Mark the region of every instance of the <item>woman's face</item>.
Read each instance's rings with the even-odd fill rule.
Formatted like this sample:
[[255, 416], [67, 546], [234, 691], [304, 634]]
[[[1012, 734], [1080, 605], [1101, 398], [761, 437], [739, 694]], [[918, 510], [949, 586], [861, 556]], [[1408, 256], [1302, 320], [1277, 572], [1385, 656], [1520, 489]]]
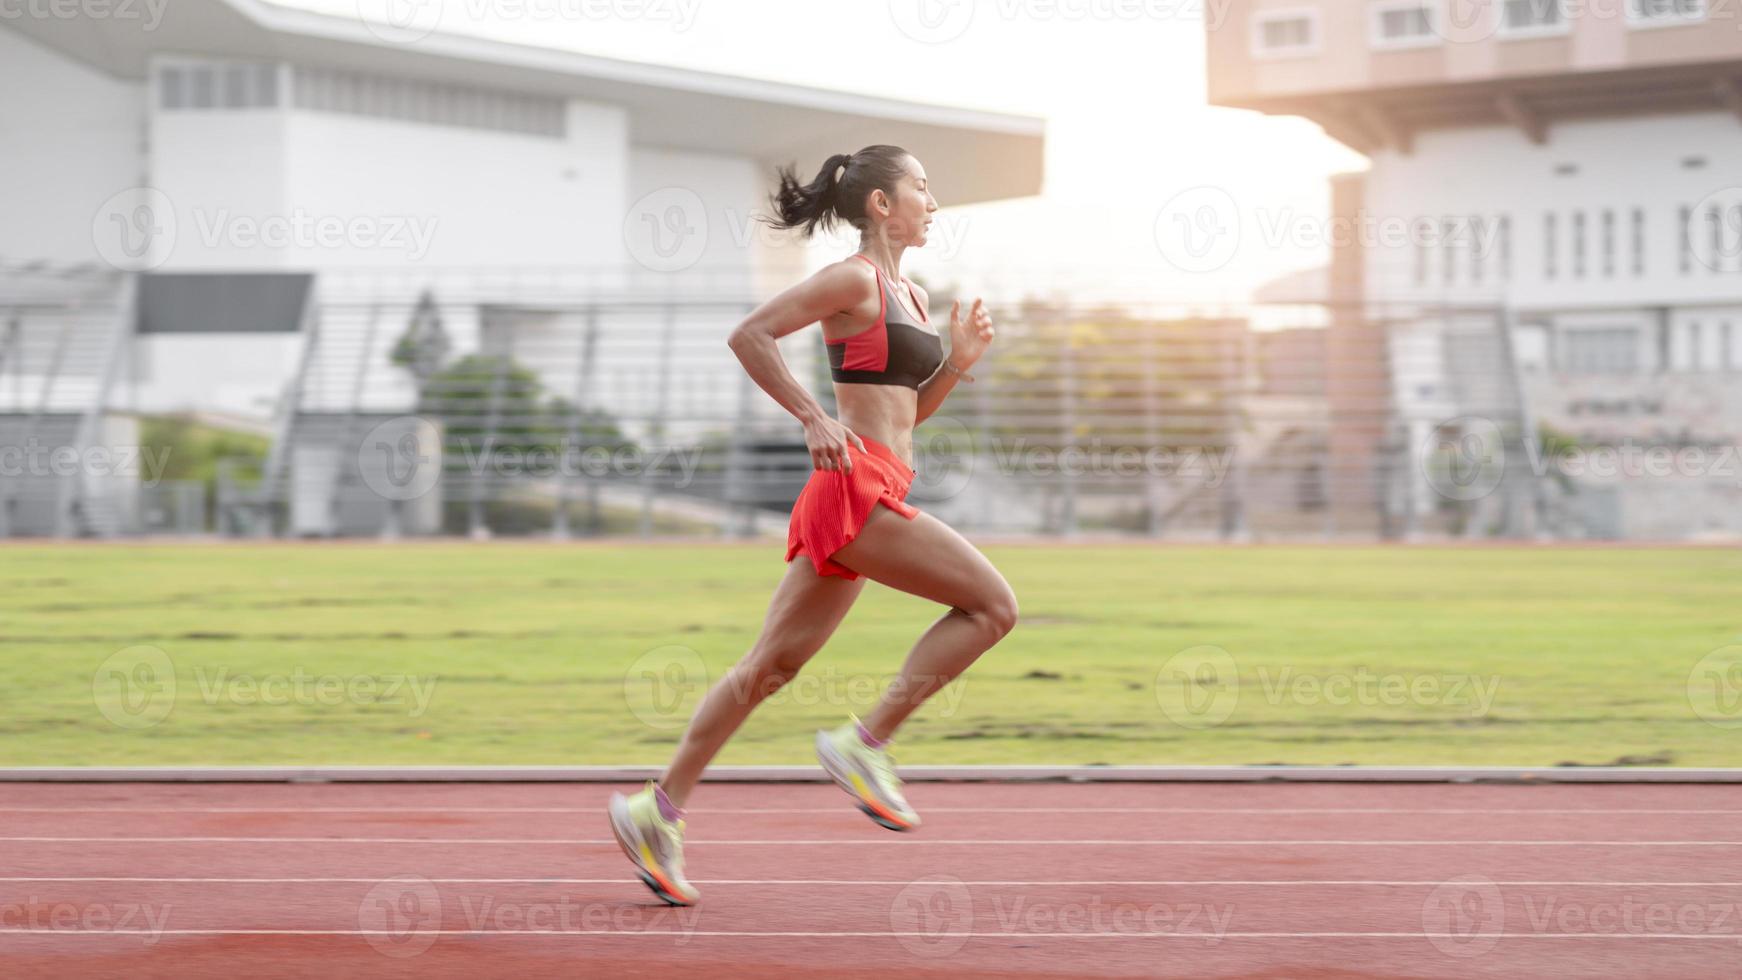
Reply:
[[926, 244], [933, 213], [938, 210], [937, 202], [930, 192], [928, 179], [923, 168], [917, 159], [910, 156], [905, 159], [904, 174], [896, 183], [893, 195], [886, 195], [889, 214], [882, 223], [881, 235], [892, 244], [922, 248]]

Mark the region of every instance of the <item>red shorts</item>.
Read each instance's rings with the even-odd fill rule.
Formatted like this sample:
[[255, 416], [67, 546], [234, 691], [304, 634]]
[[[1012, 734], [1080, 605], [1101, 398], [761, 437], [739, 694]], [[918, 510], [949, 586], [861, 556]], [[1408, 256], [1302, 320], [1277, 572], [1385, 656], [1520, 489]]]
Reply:
[[920, 512], [905, 501], [915, 474], [888, 446], [861, 436], [866, 452], [849, 445], [848, 452], [853, 466], [850, 473], [834, 470], [814, 470], [795, 502], [791, 517], [786, 562], [801, 553], [809, 556], [819, 575], [858, 579], [859, 574], [831, 560], [830, 556], [853, 540], [864, 526], [873, 508], [880, 502], [907, 519], [914, 519]]

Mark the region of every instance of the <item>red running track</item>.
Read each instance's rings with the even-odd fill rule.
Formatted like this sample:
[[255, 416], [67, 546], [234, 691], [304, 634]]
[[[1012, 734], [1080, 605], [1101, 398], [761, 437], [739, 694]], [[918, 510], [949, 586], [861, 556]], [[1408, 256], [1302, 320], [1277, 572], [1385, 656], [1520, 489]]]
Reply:
[[1742, 959], [1742, 787], [1642, 785], [914, 784], [910, 794], [927, 823], [912, 835], [877, 828], [828, 785], [705, 784], [692, 802], [688, 872], [705, 894], [695, 909], [667, 909], [634, 881], [605, 824], [606, 784], [356, 785], [2, 784], [0, 797], [0, 976], [11, 978], [515, 977], [1050, 976], [1291, 977], [1736, 977]]

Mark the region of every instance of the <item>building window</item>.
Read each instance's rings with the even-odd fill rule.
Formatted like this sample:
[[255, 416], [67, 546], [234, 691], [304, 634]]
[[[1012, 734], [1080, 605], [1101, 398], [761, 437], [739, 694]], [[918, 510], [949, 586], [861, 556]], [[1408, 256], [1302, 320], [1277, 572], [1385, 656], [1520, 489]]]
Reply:
[[1558, 277], [1558, 222], [1557, 215], [1551, 212], [1544, 215], [1544, 234], [1543, 238], [1544, 270], [1545, 279], [1552, 280]]
[[1703, 21], [1707, 15], [1707, 5], [1705, 0], [1627, 0], [1627, 11], [1629, 22], [1638, 27], [1672, 26]]
[[1616, 273], [1616, 243], [1615, 212], [1607, 209], [1602, 212], [1602, 275], [1606, 278], [1614, 278]]
[[1564, 0], [1504, 0], [1499, 8], [1500, 18], [1500, 32], [1501, 36], [1524, 37], [1565, 34], [1570, 28]]
[[277, 66], [272, 64], [240, 63], [182, 63], [162, 66], [158, 70], [158, 106], [166, 111], [205, 110], [238, 110], [276, 107], [279, 103]]
[[1566, 331], [1560, 342], [1561, 366], [1565, 372], [1585, 374], [1631, 374], [1637, 372], [1639, 359], [1639, 331], [1635, 328], [1575, 329]]
[[1313, 7], [1259, 12], [1252, 16], [1252, 54], [1259, 58], [1274, 58], [1316, 54], [1319, 46], [1319, 13]]
[[1693, 261], [1693, 244], [1692, 211], [1690, 207], [1683, 205], [1679, 210], [1679, 270], [1684, 275], [1691, 273]]
[[1441, 39], [1436, 29], [1434, 5], [1420, 0], [1382, 0], [1371, 7], [1370, 41], [1375, 48], [1399, 48], [1429, 46], [1439, 43]]
[[1646, 250], [1645, 246], [1646, 224], [1646, 211], [1641, 208], [1634, 208], [1632, 212], [1631, 230], [1632, 270], [1634, 276], [1643, 276], [1645, 271]]
[[298, 66], [295, 70], [294, 105], [302, 110], [383, 118], [433, 125], [480, 129], [557, 138], [566, 137], [566, 102], [558, 98]]
[[1587, 270], [1587, 225], [1586, 214], [1582, 211], [1573, 213], [1572, 228], [1573, 277], [1581, 279], [1585, 278]]

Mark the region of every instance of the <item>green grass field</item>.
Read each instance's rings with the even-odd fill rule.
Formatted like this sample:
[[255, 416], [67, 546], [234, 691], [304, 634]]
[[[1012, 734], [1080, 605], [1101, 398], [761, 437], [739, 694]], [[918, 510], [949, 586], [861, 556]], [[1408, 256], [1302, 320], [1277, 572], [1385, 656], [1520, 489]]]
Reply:
[[[900, 738], [903, 763], [1653, 764], [1742, 766], [1741, 659], [1742, 553], [1724, 550], [1037, 546], [989, 547], [1021, 598], [1022, 625], [960, 682], [921, 711]], [[693, 700], [750, 643], [782, 566], [776, 545], [401, 545], [22, 546], [0, 550], [0, 676], [6, 695], [3, 765], [272, 764], [608, 764], [664, 762]], [[809, 763], [811, 731], [867, 704], [938, 608], [873, 584], [805, 679], [764, 706], [720, 759], [727, 763]]]

